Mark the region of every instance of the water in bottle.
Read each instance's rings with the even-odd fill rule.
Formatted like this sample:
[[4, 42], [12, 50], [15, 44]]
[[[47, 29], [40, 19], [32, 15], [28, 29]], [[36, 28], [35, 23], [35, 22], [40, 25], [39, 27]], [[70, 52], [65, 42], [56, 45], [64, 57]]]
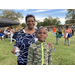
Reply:
[[21, 51], [17, 48], [19, 47], [16, 47], [15, 54], [15, 56], [19, 56], [21, 54], [19, 52]]

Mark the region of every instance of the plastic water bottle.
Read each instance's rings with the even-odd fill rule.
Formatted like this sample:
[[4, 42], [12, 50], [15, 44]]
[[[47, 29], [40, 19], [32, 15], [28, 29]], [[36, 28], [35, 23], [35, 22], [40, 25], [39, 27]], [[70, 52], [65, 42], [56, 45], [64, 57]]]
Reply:
[[19, 52], [21, 51], [17, 48], [19, 47], [16, 47], [15, 54], [15, 56], [19, 56], [21, 54]]

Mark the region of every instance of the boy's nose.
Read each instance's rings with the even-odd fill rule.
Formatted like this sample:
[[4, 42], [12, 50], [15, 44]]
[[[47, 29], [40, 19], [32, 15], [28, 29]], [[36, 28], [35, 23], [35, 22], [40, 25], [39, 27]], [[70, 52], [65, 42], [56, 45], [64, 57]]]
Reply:
[[41, 35], [43, 36], [45, 34], [42, 33]]

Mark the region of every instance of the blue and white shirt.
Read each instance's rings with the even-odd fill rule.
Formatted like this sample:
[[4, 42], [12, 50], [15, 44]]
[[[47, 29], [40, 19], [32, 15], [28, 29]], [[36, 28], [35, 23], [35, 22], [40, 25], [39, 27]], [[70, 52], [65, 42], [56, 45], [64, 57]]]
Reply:
[[16, 46], [19, 48], [20, 48], [20, 55], [18, 57], [17, 62], [25, 64], [23, 63], [27, 63], [27, 61], [28, 49], [30, 45], [37, 41], [36, 35], [37, 29], [33, 34], [29, 34], [25, 33], [25, 30], [23, 29], [18, 33], [15, 44], [13, 45]]

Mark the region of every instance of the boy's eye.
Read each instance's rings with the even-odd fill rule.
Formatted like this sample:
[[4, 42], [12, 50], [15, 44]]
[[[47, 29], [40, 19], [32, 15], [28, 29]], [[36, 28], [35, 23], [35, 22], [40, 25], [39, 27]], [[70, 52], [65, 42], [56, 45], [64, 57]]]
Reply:
[[41, 34], [40, 31], [39, 34]]
[[[43, 33], [39, 32], [39, 34], [41, 34]], [[42, 34], [46, 34], [45, 32]]]
[[47, 33], [42, 33], [45, 34]]

